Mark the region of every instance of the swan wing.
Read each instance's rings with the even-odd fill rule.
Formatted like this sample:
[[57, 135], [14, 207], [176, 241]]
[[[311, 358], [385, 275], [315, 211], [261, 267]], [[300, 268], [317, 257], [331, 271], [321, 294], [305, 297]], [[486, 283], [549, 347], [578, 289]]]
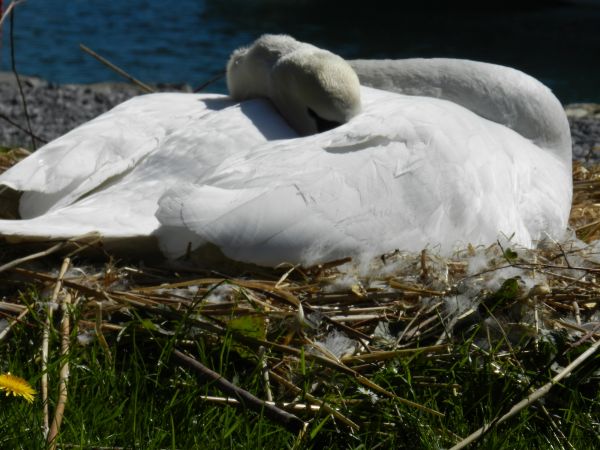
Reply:
[[[121, 108], [77, 129], [40, 150], [3, 175], [0, 183], [24, 191], [21, 201], [22, 211], [30, 212], [32, 217], [26, 220], [0, 220], [0, 234], [14, 241], [67, 238], [95, 231], [107, 238], [115, 240], [151, 235], [158, 225], [155, 214], [160, 196], [173, 185], [189, 183], [208, 174], [226, 158], [240, 151], [246, 151], [263, 144], [269, 139], [295, 138], [296, 133], [289, 127], [268, 101], [257, 99], [240, 104], [220, 95], [157, 94], [144, 96], [128, 102]], [[106, 127], [107, 138], [97, 140], [96, 131], [105, 129], [105, 122], [112, 122], [112, 135]], [[79, 157], [79, 151], [85, 155], [80, 168], [70, 160], [72, 154]], [[55, 172], [71, 178], [68, 183], [56, 176]], [[104, 140], [115, 143], [110, 146]]]
[[234, 104], [226, 96], [177, 94], [155, 94], [136, 97], [44, 146], [29, 157], [0, 176], [0, 184], [23, 193], [20, 200], [19, 211], [22, 218], [31, 218], [52, 210], [61, 208], [92, 192], [108, 182], [114, 182], [139, 165], [142, 160], [151, 154], [169, 154], [165, 149], [165, 141], [176, 141], [172, 134], [178, 134], [181, 139], [180, 146], [190, 147], [190, 143], [182, 131], [196, 127], [202, 128], [209, 117], [214, 122], [223, 119], [223, 114], [211, 117], [216, 108], [221, 109]]

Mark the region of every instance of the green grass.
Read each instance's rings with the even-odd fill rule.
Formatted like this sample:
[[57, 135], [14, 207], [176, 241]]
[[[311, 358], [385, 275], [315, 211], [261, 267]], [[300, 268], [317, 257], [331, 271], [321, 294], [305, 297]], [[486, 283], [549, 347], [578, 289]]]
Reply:
[[[147, 448], [284, 448], [292, 446], [296, 437], [258, 414], [229, 406], [214, 406], [199, 398], [204, 395], [219, 395], [212, 386], [178, 365], [168, 353], [168, 341], [151, 335], [134, 319], [122, 335], [111, 343], [112, 362], [96, 340], [86, 347], [74, 346], [68, 358], [71, 366], [68, 403], [58, 446]], [[323, 397], [339, 402], [339, 398], [359, 400], [349, 408], [350, 416], [363, 427], [354, 435], [325, 415], [310, 417], [311, 425], [303, 446], [311, 448], [444, 448], [454, 441], [450, 432], [463, 436], [507, 410], [525, 396], [529, 385], [519, 381], [524, 375], [534, 384], [541, 384], [550, 374], [547, 368], [533, 363], [527, 368], [516, 367], [493, 355], [474, 355], [467, 342], [448, 355], [433, 357], [420, 356], [392, 361], [372, 375], [371, 379], [400, 396], [426, 405], [447, 415], [441, 420], [385, 398], [374, 403], [357, 393], [357, 385], [353, 380], [338, 374], [323, 384], [323, 369], [314, 365], [306, 367], [301, 385], [322, 382]], [[535, 405], [491, 431], [480, 444], [484, 448], [504, 449], [525, 448], [566, 448], [565, 438], [577, 449], [598, 448], [599, 438], [600, 402], [597, 379], [590, 378], [590, 372], [600, 366], [597, 356], [561, 386], [557, 386], [543, 402], [564, 438], [550, 425], [548, 417]], [[13, 397], [3, 399], [0, 414], [0, 448], [43, 448], [41, 403], [39, 397], [32, 405]], [[22, 376], [39, 386], [39, 323], [31, 320], [14, 328], [13, 336], [0, 347], [2, 369]], [[254, 366], [231, 351], [231, 346], [210, 349], [205, 345], [196, 345], [197, 358], [254, 394], [262, 395], [260, 374]], [[57, 380], [60, 358], [54, 355], [54, 362], [50, 368], [51, 380]], [[439, 385], [427, 386], [427, 380], [434, 380]], [[503, 372], [499, 373], [494, 364], [502, 366]]]
[[[87, 346], [76, 343], [83, 327], [71, 329], [71, 348], [67, 358], [70, 365], [67, 406], [57, 442], [59, 448], [85, 448], [104, 447], [156, 449], [267, 448], [433, 449], [448, 448], [481, 426], [490, 423], [555, 375], [552, 364], [564, 367], [590, 346], [589, 341], [577, 346], [565, 333], [552, 333], [548, 339], [509, 345], [501, 338], [487, 351], [474, 345], [481, 337], [480, 326], [468, 328], [446, 353], [417, 352], [404, 357], [355, 368], [368, 379], [397, 396], [443, 413], [444, 417], [435, 416], [394, 399], [371, 393], [352, 376], [318, 362], [303, 350], [297, 358], [272, 350], [266, 353], [269, 367], [285, 367], [292, 383], [318, 397], [361, 426], [357, 432], [323, 412], [310, 413], [294, 412], [309, 424], [303, 440], [258, 412], [208, 402], [202, 396], [225, 396], [216, 386], [185, 366], [172, 354], [174, 347], [183, 350], [240, 387], [264, 400], [265, 388], [255, 348], [234, 329], [220, 335], [206, 332], [198, 318], [186, 312], [164, 309], [122, 308], [105, 313], [105, 323], [119, 323], [121, 331], [104, 330], [108, 348], [95, 338]], [[600, 355], [594, 355], [541, 400], [491, 430], [471, 448], [500, 449], [595, 449], [600, 447]], [[20, 302], [29, 305], [30, 311], [23, 321], [13, 327], [10, 335], [0, 343], [0, 370], [24, 377], [39, 391], [41, 374], [41, 341], [44, 320], [42, 286], [18, 279], [5, 284], [3, 294], [20, 293]], [[38, 392], [33, 405], [14, 397], [0, 397], [0, 449], [31, 449], [47, 447], [43, 434], [43, 406]], [[59, 312], [55, 314], [49, 367], [51, 412], [55, 407], [59, 372], [62, 361], [59, 351]], [[73, 309], [72, 323], [90, 319], [90, 299], [82, 299]], [[268, 340], [281, 343], [291, 329], [281, 325], [268, 331]], [[295, 395], [273, 382], [274, 399], [291, 401]], [[426, 346], [435, 343], [426, 336], [414, 346]], [[309, 402], [300, 396], [299, 403]]]
[[[214, 407], [198, 398], [212, 392], [211, 386], [173, 364], [168, 355], [162, 355], [158, 344], [142, 330], [133, 325], [111, 345], [112, 363], [97, 341], [85, 347], [74, 347], [68, 358], [71, 366], [68, 401], [59, 439], [59, 446], [70, 444], [87, 448], [98, 446], [153, 449], [158, 448], [243, 448], [273, 445], [277, 448], [288, 446], [295, 438], [279, 427], [261, 419], [258, 414], [246, 413], [233, 407]], [[42, 406], [39, 398], [31, 405], [17, 398], [3, 398], [0, 413], [0, 448], [43, 448], [45, 444], [42, 433]], [[2, 369], [24, 377], [39, 386], [39, 364], [35, 360], [39, 355], [39, 334], [35, 328], [16, 326], [12, 338], [0, 347]], [[227, 375], [239, 374], [248, 389], [257, 384], [259, 377], [229, 361], [229, 353], [225, 351], [223, 362], [229, 369]], [[49, 371], [50, 379], [57, 381], [60, 361], [58, 357]], [[205, 354], [206, 360], [218, 364], [219, 354]], [[57, 397], [54, 391], [50, 397]]]

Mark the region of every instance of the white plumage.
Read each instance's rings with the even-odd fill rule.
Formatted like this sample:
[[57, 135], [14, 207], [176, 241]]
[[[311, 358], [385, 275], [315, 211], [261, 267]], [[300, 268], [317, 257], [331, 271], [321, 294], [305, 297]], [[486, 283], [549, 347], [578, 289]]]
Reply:
[[[422, 75], [441, 61], [449, 62], [452, 69], [433, 96], [405, 95], [361, 86], [362, 111], [343, 125], [326, 132], [300, 138], [267, 99], [236, 101], [221, 95], [155, 94], [134, 98], [52, 142], [0, 176], [0, 184], [23, 193], [18, 207], [24, 220], [0, 220], [0, 234], [12, 241], [68, 238], [94, 230], [102, 234], [109, 245], [122, 246], [141, 238], [151, 244], [157, 237], [162, 251], [171, 258], [183, 255], [190, 245], [202, 251], [206, 243], [215, 246], [230, 259], [271, 266], [284, 261], [307, 264], [345, 256], [369, 257], [395, 249], [415, 250], [434, 245], [446, 252], [459, 245], [493, 242], [501, 232], [527, 247], [547, 235], [558, 236], [566, 229], [571, 201], [571, 157], [568, 125], [558, 101], [542, 84], [519, 72], [498, 66], [453, 60], [420, 60]], [[397, 83], [404, 80], [386, 76], [382, 68], [402, 70], [402, 61], [355, 65], [362, 80], [374, 74], [387, 80], [389, 89], [399, 90]], [[425, 81], [412, 77], [412, 94], [427, 93]], [[485, 90], [492, 80], [509, 92], [503, 97]], [[462, 95], [454, 88], [444, 92], [451, 79], [462, 87]], [[460, 83], [461, 65], [468, 68], [465, 77], [471, 84]]]

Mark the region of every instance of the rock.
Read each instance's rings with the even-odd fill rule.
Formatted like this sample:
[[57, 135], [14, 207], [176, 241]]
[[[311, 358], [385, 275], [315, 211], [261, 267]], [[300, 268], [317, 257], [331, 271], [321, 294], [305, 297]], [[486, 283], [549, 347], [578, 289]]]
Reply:
[[575, 104], [567, 105], [565, 109], [570, 125], [573, 143], [573, 158], [588, 164], [600, 164], [600, 104], [584, 103], [586, 104]]

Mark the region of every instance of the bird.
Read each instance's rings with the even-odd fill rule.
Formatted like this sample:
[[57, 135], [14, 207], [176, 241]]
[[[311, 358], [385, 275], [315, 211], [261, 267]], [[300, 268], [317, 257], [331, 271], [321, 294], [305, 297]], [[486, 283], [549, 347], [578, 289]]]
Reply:
[[194, 254], [201, 258], [212, 255], [239, 262], [272, 267], [284, 262], [309, 265], [348, 256], [363, 261], [394, 249], [417, 251], [429, 247], [448, 254], [460, 246], [492, 243], [502, 234], [516, 244], [531, 247], [544, 238], [559, 238], [566, 229], [572, 196], [570, 131], [562, 105], [545, 85], [516, 69], [475, 61], [444, 59], [368, 60], [345, 61], [337, 55], [283, 35], [263, 35], [252, 44], [234, 51], [227, 65], [227, 82], [230, 95], [165, 93], [138, 96], [53, 141], [0, 176], [1, 197], [21, 219], [0, 219], [0, 236], [9, 242], [65, 239], [93, 231], [100, 233], [106, 246], [135, 254], [147, 250], [175, 259]]
[[360, 84], [357, 76], [346, 61], [337, 55], [305, 43], [301, 43], [288, 35], [264, 35], [251, 46], [239, 48], [233, 52], [227, 65], [227, 85], [231, 97], [238, 101], [261, 97], [270, 99], [287, 122], [301, 135], [307, 135], [328, 130], [348, 121], [360, 111]]

